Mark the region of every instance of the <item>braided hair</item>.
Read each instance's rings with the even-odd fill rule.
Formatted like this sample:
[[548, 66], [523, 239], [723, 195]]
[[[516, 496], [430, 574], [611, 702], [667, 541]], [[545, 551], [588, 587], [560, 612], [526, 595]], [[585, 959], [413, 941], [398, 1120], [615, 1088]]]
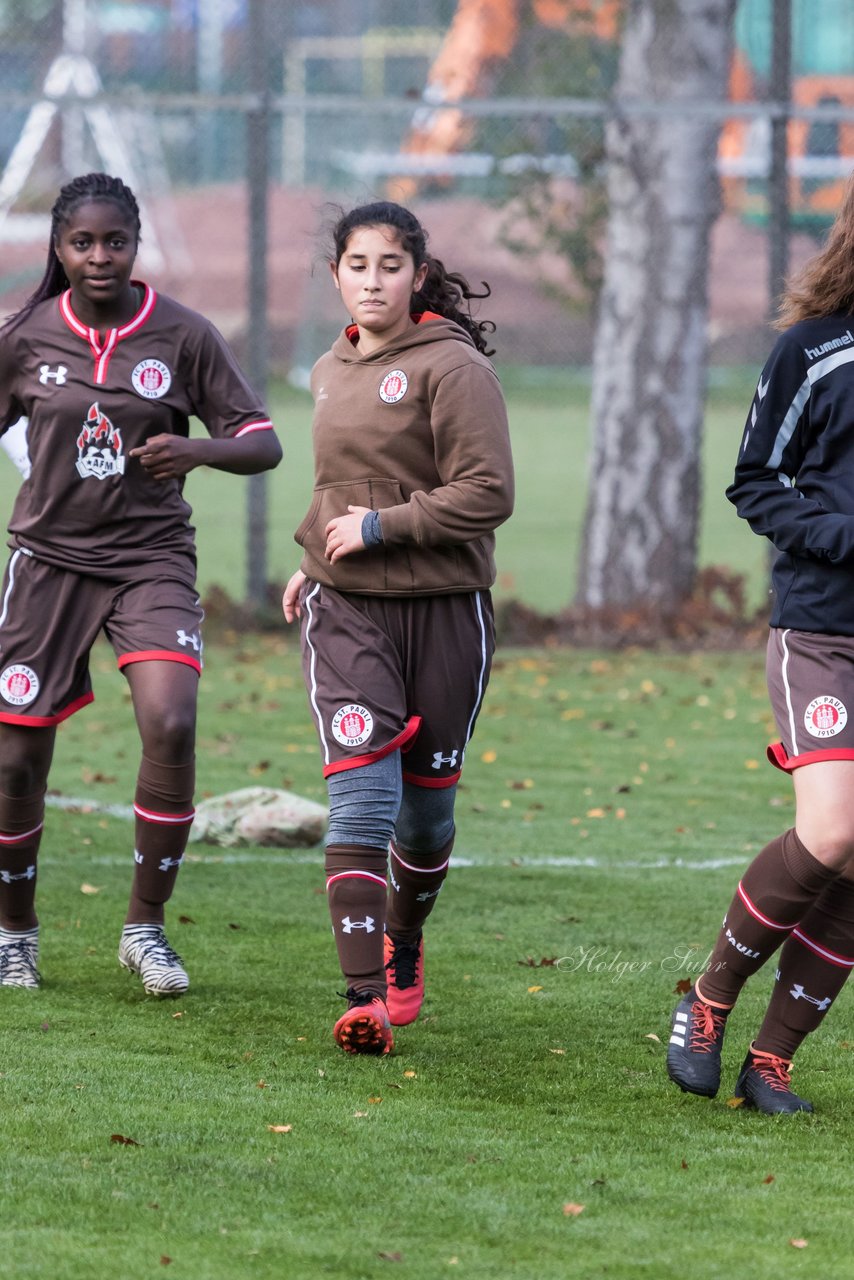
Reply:
[[51, 228], [45, 272], [40, 283], [18, 312], [7, 319], [0, 332], [7, 332], [21, 324], [40, 302], [63, 293], [69, 286], [69, 281], [55, 251], [62, 227], [68, 223], [76, 209], [82, 204], [97, 200], [112, 201], [128, 214], [138, 243], [140, 238], [141, 226], [139, 208], [132, 190], [119, 178], [102, 173], [96, 172], [77, 177], [62, 187], [51, 211]]
[[411, 310], [414, 315], [432, 312], [454, 321], [470, 335], [478, 350], [488, 356], [494, 355], [494, 348], [488, 348], [483, 334], [495, 332], [494, 322], [476, 320], [471, 313], [470, 301], [490, 297], [490, 286], [482, 280], [483, 293], [474, 291], [464, 276], [447, 270], [442, 262], [427, 252], [427, 234], [415, 215], [401, 205], [388, 201], [378, 201], [355, 208], [348, 213], [341, 211], [331, 231], [333, 246], [332, 261], [337, 265], [344, 253], [351, 234], [357, 229], [372, 226], [387, 226], [397, 231], [402, 247], [412, 256], [416, 269], [427, 263], [427, 272], [423, 285], [412, 297]]

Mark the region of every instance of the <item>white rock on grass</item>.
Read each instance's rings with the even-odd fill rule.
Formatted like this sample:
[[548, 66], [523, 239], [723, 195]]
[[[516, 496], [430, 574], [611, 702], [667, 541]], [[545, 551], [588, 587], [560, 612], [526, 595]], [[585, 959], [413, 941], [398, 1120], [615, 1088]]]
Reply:
[[226, 847], [253, 845], [289, 848], [314, 846], [322, 839], [327, 827], [328, 813], [324, 806], [287, 791], [261, 787], [250, 787], [201, 801], [196, 808], [196, 816], [191, 832], [191, 841]]

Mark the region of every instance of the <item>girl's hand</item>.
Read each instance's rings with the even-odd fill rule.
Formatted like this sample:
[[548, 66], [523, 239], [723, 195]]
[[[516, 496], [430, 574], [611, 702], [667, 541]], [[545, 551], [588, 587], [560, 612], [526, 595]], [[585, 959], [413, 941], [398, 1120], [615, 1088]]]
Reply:
[[150, 437], [142, 446], [129, 450], [129, 457], [138, 459], [141, 465], [151, 478], [158, 481], [180, 478], [189, 473], [199, 462], [195, 441], [169, 433], [165, 433]]
[[283, 613], [287, 622], [291, 623], [302, 616], [298, 599], [301, 588], [306, 579], [305, 573], [301, 570], [297, 570], [288, 581], [282, 600]]
[[365, 550], [365, 546], [361, 532], [362, 521], [371, 508], [349, 505], [347, 515], [338, 517], [330, 521], [325, 528], [326, 541], [325, 556], [333, 565], [344, 556]]

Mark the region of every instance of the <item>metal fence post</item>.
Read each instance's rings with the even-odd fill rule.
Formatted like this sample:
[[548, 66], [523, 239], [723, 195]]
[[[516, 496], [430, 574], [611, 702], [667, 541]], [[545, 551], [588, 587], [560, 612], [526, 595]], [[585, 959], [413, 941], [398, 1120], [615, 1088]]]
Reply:
[[773, 317], [782, 296], [789, 267], [790, 207], [788, 161], [788, 132], [791, 90], [792, 0], [773, 0], [773, 32], [770, 86], [771, 96], [776, 108], [771, 120], [768, 233], [770, 238], [769, 247], [769, 316]]
[[[247, 368], [251, 381], [261, 395], [267, 395], [269, 355], [267, 270], [271, 103], [267, 69], [269, 64], [266, 41], [266, 0], [249, 0], [248, 52], [250, 64], [261, 79], [257, 105], [247, 114], [247, 178], [249, 207], [248, 322], [248, 347]], [[267, 476], [262, 473], [249, 477], [247, 496], [246, 583], [247, 602], [258, 611], [266, 604], [267, 580]]]

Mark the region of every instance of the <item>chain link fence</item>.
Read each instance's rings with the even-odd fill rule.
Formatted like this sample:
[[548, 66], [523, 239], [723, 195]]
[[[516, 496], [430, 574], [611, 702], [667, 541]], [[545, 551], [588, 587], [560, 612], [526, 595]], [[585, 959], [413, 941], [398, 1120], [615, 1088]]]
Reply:
[[[253, 306], [270, 328], [262, 334], [274, 370], [299, 381], [339, 326], [340, 316], [322, 258], [329, 207], [388, 196], [411, 204], [430, 232], [433, 251], [477, 286], [487, 280], [493, 289], [480, 314], [496, 321], [499, 362], [533, 366], [588, 364], [604, 217], [604, 135], [618, 50], [614, 42], [585, 35], [582, 51], [548, 82], [549, 33], [523, 30], [489, 96], [450, 108], [430, 102], [424, 88], [457, 6], [452, 0], [423, 0], [417, 7], [395, 0], [285, 4], [253, 0], [0, 0], [0, 312], [13, 310], [42, 276], [48, 229], [47, 211], [61, 181], [94, 167], [119, 172], [136, 190], [143, 208], [142, 274], [214, 320], [249, 360]], [[720, 362], [761, 360], [767, 347], [769, 300], [769, 180], [772, 122], [786, 115], [792, 266], [813, 252], [835, 212], [843, 179], [854, 163], [854, 75], [804, 69], [800, 48], [813, 28], [796, 24], [791, 103], [768, 101], [768, 71], [762, 60], [762, 0], [742, 0], [731, 101], [722, 120], [719, 162], [723, 200], [713, 237], [710, 284], [712, 357]], [[836, 47], [854, 45], [854, 17], [849, 8], [834, 16]]]

